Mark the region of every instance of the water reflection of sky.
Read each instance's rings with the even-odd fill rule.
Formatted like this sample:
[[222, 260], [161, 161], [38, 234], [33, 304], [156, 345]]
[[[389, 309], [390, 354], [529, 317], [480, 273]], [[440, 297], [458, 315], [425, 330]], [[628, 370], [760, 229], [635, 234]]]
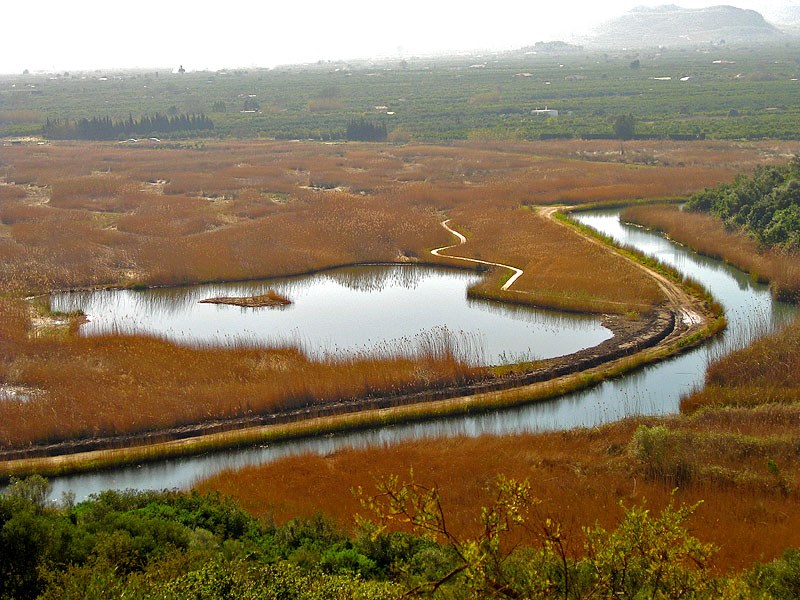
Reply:
[[[563, 355], [598, 344], [612, 335], [596, 318], [468, 300], [466, 291], [479, 277], [474, 273], [407, 266], [341, 268], [305, 277], [277, 279], [267, 282], [220, 284], [153, 290], [112, 290], [60, 294], [52, 298], [53, 309], [64, 311], [82, 309], [90, 321], [80, 328], [84, 336], [112, 332], [155, 334], [181, 343], [208, 344], [298, 345], [313, 356], [334, 355], [395, 349], [412, 350], [430, 336], [447, 335], [460, 353], [476, 363], [493, 364]], [[262, 294], [270, 288], [290, 298], [294, 304], [280, 309], [252, 308], [200, 303], [203, 299], [222, 296], [236, 297]]]

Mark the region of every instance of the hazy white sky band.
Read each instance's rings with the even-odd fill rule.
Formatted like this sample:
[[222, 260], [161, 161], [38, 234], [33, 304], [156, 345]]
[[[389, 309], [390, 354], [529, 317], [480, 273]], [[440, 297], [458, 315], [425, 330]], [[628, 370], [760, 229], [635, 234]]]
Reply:
[[[482, 49], [513, 49], [540, 41], [567, 40], [638, 5], [662, 5], [667, 1], [616, 0], [594, 1], [558, 0], [554, 2], [497, 0], [473, 4], [462, 1], [408, 0], [389, 2], [358, 0], [300, 0], [295, 2], [239, 1], [136, 0], [131, 2], [100, 0], [0, 0], [0, 18], [2, 22], [2, 50], [0, 54], [0, 73], [19, 73], [23, 70], [54, 72], [122, 67], [175, 67], [180, 63], [190, 70], [231, 68], [371, 57], [396, 57]], [[730, 3], [764, 12], [788, 2], [784, 0], [743, 0]], [[677, 4], [691, 8], [723, 3], [698, 0], [685, 0]]]

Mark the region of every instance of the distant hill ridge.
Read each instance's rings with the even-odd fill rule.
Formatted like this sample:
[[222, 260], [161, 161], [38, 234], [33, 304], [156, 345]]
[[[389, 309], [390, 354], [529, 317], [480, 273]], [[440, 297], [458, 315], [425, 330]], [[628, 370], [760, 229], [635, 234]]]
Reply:
[[763, 42], [778, 39], [783, 35], [777, 28], [767, 22], [759, 12], [725, 5], [696, 9], [687, 9], [672, 4], [656, 7], [636, 7], [626, 14], [610, 21], [599, 27], [592, 41], [593, 45], [635, 47], [661, 45], [669, 46], [726, 43]]

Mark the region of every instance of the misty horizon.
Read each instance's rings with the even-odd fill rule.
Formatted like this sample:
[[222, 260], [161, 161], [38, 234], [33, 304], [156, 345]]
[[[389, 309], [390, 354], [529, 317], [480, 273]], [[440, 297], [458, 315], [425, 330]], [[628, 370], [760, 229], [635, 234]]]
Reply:
[[[18, 74], [24, 71], [52, 73], [114, 69], [184, 68], [189, 71], [249, 68], [334, 61], [401, 59], [512, 50], [548, 41], [585, 42], [597, 27], [639, 6], [663, 6], [666, 2], [614, 0], [601, 6], [586, 7], [572, 0], [560, 3], [558, 11], [551, 7], [521, 6], [506, 0], [493, 3], [491, 12], [479, 8], [464, 10], [450, 1], [432, 6], [411, 0], [400, 8], [382, 7], [356, 0], [333, 6], [316, 2], [301, 15], [284, 7], [267, 8], [256, 4], [237, 4], [227, 12], [215, 10], [212, 15], [184, 2], [159, 5], [149, 0], [111, 14], [99, 0], [80, 0], [67, 6], [59, 3], [43, 8], [20, 2], [4, 7], [3, 13], [9, 25], [7, 47], [16, 49], [0, 57], [0, 74]], [[738, 8], [756, 10], [769, 19], [796, 5], [787, 0], [776, 0], [756, 3], [748, 0], [734, 4]], [[677, 3], [682, 8], [712, 7], [721, 3], [691, 0]]]

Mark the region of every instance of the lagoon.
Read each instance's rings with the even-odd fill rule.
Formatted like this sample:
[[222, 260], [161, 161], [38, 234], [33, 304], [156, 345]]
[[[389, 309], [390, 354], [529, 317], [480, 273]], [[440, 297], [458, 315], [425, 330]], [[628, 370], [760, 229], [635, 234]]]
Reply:
[[[145, 334], [162, 337], [182, 344], [216, 346], [296, 346], [314, 358], [411, 350], [428, 338], [447, 337], [461, 356], [474, 365], [495, 365], [564, 355], [599, 344], [613, 335], [600, 322], [599, 316], [560, 313], [467, 298], [468, 287], [481, 279], [477, 273], [406, 265], [375, 266], [340, 268], [312, 275], [255, 282], [218, 284], [147, 290], [105, 290], [54, 294], [50, 308], [61, 312], [82, 310], [88, 321], [79, 328], [82, 335], [99, 335], [108, 333]], [[229, 305], [200, 303], [205, 299], [215, 297], [242, 297], [263, 294], [270, 288], [293, 301], [286, 307], [245, 308]]]

